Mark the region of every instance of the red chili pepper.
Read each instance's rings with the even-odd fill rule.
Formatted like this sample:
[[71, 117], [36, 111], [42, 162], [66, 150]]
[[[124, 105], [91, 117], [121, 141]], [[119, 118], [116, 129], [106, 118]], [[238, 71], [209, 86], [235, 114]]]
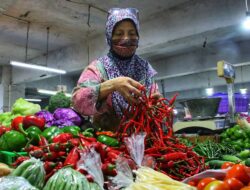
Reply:
[[93, 179], [92, 175], [88, 174], [85, 176], [89, 183], [90, 182], [94, 182], [94, 177]]
[[113, 164], [115, 164], [117, 159], [121, 153], [121, 152], [118, 153], [114, 151], [110, 151], [106, 153], [108, 154], [107, 155], [106, 160]]
[[42, 160], [49, 161], [54, 161], [59, 157], [65, 156], [66, 154], [66, 152], [61, 151], [59, 152], [49, 152], [44, 154], [42, 158]]
[[159, 158], [161, 160], [169, 161], [173, 160], [171, 161], [178, 160], [183, 160], [187, 159], [187, 154], [182, 152], [175, 152], [173, 153], [169, 153], [161, 156], [163, 157]]
[[45, 161], [43, 165], [44, 165], [45, 172], [48, 174], [50, 172], [57, 166], [57, 163], [49, 161]]
[[17, 158], [14, 163], [11, 164], [11, 166], [15, 168], [20, 165], [23, 161], [30, 159], [30, 157], [26, 156], [21, 156]]
[[40, 148], [29, 152], [30, 155], [36, 158], [41, 158], [43, 156], [44, 152], [42, 149], [43, 148]]
[[64, 143], [73, 138], [73, 135], [69, 133], [62, 133], [60, 134], [59, 134], [52, 139], [52, 142], [57, 143]]
[[12, 129], [20, 132], [26, 135], [28, 134], [24, 131], [23, 126], [23, 121], [24, 117], [22, 116], [18, 116], [16, 117], [12, 120], [12, 121], [11, 125]]
[[81, 168], [82, 169], [77, 168], [76, 170], [82, 174], [85, 175], [89, 173], [85, 170]]
[[80, 140], [77, 138], [73, 138], [67, 141], [69, 142], [66, 142], [70, 145], [79, 147], [78, 146], [80, 145]]
[[70, 165], [74, 168], [76, 168], [76, 165], [80, 158], [80, 153], [79, 155], [78, 147], [73, 147], [72, 150], [71, 150], [66, 158], [66, 159], [63, 165], [65, 166]]
[[27, 152], [28, 152], [36, 150], [41, 150], [41, 147], [36, 146], [29, 144], [23, 149]]
[[63, 166], [62, 162], [58, 162], [56, 167], [50, 172], [46, 175], [45, 180], [45, 181], [49, 181], [48, 180], [55, 172], [57, 172], [57, 170], [61, 169]]
[[114, 165], [109, 163], [105, 163], [103, 164], [102, 165], [102, 171], [104, 175], [115, 176], [117, 175], [117, 173], [115, 169], [117, 167]]
[[69, 146], [67, 146], [67, 143], [62, 143], [64, 144], [58, 143], [50, 143], [48, 147], [49, 151], [53, 152], [66, 151], [67, 148], [69, 148]]
[[11, 130], [11, 128], [3, 126], [0, 126], [0, 136], [4, 134], [6, 132]]
[[42, 130], [44, 129], [45, 123], [46, 122], [44, 118], [37, 117], [32, 115], [28, 116], [25, 116], [23, 119], [23, 124], [25, 129], [26, 129], [31, 126], [36, 126], [40, 128]]
[[111, 131], [99, 131], [101, 132], [96, 132], [96, 134], [97, 136], [102, 135], [104, 135], [112, 137], [116, 137], [116, 134]]
[[92, 142], [97, 142], [96, 138], [90, 137], [85, 137], [84, 135], [80, 134], [79, 135], [80, 139], [83, 139], [91, 143]]
[[48, 142], [46, 138], [43, 136], [39, 135], [39, 144], [38, 142], [39, 146], [48, 146]]

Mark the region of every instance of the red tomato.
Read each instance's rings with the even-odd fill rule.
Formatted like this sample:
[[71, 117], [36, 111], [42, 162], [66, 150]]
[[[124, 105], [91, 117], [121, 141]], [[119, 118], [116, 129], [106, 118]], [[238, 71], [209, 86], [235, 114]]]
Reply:
[[221, 169], [226, 169], [233, 166], [235, 164], [232, 162], [226, 162], [222, 164]]
[[247, 173], [245, 169], [245, 166], [241, 164], [236, 164], [230, 168], [226, 175], [225, 179], [230, 178], [235, 178], [239, 180], [245, 184], [248, 184], [250, 180], [250, 176]]
[[247, 186], [240, 189], [241, 190], [250, 190], [250, 186]]
[[206, 185], [211, 182], [216, 180], [216, 178], [210, 177], [206, 177], [208, 178], [204, 178], [199, 181], [197, 186], [197, 190], [203, 190]]
[[205, 186], [204, 190], [230, 190], [230, 188], [224, 181], [216, 180], [211, 182]]
[[194, 181], [190, 181], [189, 180], [188, 185], [193, 186], [195, 187], [197, 184], [198, 183]]
[[227, 178], [229, 179], [225, 179], [224, 182], [228, 184], [231, 189], [232, 190], [239, 190], [244, 187], [244, 184], [239, 180], [235, 178]]

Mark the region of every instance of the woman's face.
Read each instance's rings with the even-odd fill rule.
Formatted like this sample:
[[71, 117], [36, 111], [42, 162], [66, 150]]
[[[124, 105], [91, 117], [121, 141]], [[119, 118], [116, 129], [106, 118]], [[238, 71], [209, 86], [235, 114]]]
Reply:
[[131, 21], [126, 20], [124, 21], [123, 21], [116, 26], [114, 32], [113, 30], [112, 40], [125, 39], [138, 39], [138, 37], [136, 29], [134, 25]]
[[137, 31], [134, 25], [131, 21], [123, 20], [125, 21], [120, 22], [115, 28], [112, 35], [112, 50], [121, 57], [128, 58], [134, 55], [136, 50], [138, 46], [138, 38]]

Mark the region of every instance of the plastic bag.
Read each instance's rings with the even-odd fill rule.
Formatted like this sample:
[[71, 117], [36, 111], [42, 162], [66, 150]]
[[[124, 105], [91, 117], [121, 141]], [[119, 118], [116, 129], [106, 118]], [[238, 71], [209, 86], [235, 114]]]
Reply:
[[81, 153], [79, 154], [81, 155], [80, 159], [77, 164], [77, 168], [79, 169], [83, 169], [87, 171], [93, 177], [95, 182], [103, 189], [104, 183], [104, 179], [101, 167], [102, 165], [101, 159], [99, 154], [93, 149], [95, 148], [91, 148], [89, 149], [83, 149], [85, 150]]
[[0, 178], [0, 190], [9, 190], [13, 189], [24, 190], [38, 190], [38, 189], [30, 184], [26, 179], [22, 177], [11, 176], [8, 176]]
[[144, 154], [145, 147], [144, 142], [144, 138], [145, 140], [146, 133], [141, 133], [137, 135], [136, 134], [132, 134], [131, 137], [129, 137], [125, 138], [125, 143], [128, 150], [132, 158], [136, 163], [139, 166], [141, 166]]
[[213, 177], [217, 179], [224, 179], [224, 176], [225, 178], [227, 172], [229, 169], [229, 168], [227, 169], [210, 169], [203, 172], [197, 174], [185, 179], [186, 180], [181, 181], [184, 183], [188, 183], [190, 181], [197, 180], [197, 181], [204, 178], [209, 177]]
[[186, 184], [172, 179], [166, 175], [155, 170], [149, 167], [142, 166], [146, 163], [147, 166], [154, 166], [154, 160], [150, 157], [143, 158], [145, 148], [144, 141], [146, 134], [144, 133], [140, 133], [138, 134], [133, 134], [132, 136], [125, 139], [125, 143], [129, 152], [131, 156], [138, 165], [139, 169], [133, 171], [136, 175], [135, 182], [134, 180], [132, 172], [127, 163], [125, 158], [121, 158], [117, 159], [116, 165], [118, 174], [112, 180], [113, 184], [112, 189], [117, 189], [125, 186], [125, 190], [163, 190], [167, 189], [190, 190], [194, 190], [195, 188], [190, 186]]
[[[126, 159], [127, 158], [119, 157], [116, 161], [116, 168], [117, 174], [115, 177], [111, 178], [112, 182], [110, 189], [117, 189], [130, 186], [133, 182], [134, 181], [133, 174]], [[144, 141], [146, 134], [147, 133], [141, 133], [137, 134], [132, 134], [131, 137], [128, 137], [124, 139], [126, 146], [131, 157], [135, 162], [138, 166], [141, 166], [142, 164], [144, 153], [145, 148]]]
[[116, 159], [116, 165], [117, 175], [115, 177], [111, 177], [112, 183], [110, 187], [108, 188], [113, 189], [119, 189], [124, 187], [128, 187], [129, 185], [133, 183], [133, 174], [125, 158], [121, 157], [118, 157], [117, 161]]

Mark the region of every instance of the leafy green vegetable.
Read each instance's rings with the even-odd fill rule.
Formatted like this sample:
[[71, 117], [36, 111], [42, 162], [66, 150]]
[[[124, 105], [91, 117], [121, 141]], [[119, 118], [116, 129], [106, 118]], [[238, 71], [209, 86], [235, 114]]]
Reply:
[[68, 97], [62, 92], [58, 92], [58, 93], [50, 97], [48, 108], [48, 110], [52, 113], [58, 108], [69, 108], [70, 106], [71, 101], [69, 97]]
[[28, 115], [32, 115], [41, 110], [41, 108], [39, 104], [36, 104], [29, 102], [22, 98], [18, 98], [20, 99], [17, 99], [12, 107], [12, 114], [15, 114], [26, 115], [24, 116]]
[[228, 144], [221, 143], [217, 143], [211, 140], [207, 140], [203, 142], [198, 142], [193, 149], [196, 153], [202, 156], [206, 157], [206, 159], [213, 159], [220, 158], [222, 155], [227, 154], [232, 154], [232, 155], [236, 153], [236, 151], [234, 147]]

